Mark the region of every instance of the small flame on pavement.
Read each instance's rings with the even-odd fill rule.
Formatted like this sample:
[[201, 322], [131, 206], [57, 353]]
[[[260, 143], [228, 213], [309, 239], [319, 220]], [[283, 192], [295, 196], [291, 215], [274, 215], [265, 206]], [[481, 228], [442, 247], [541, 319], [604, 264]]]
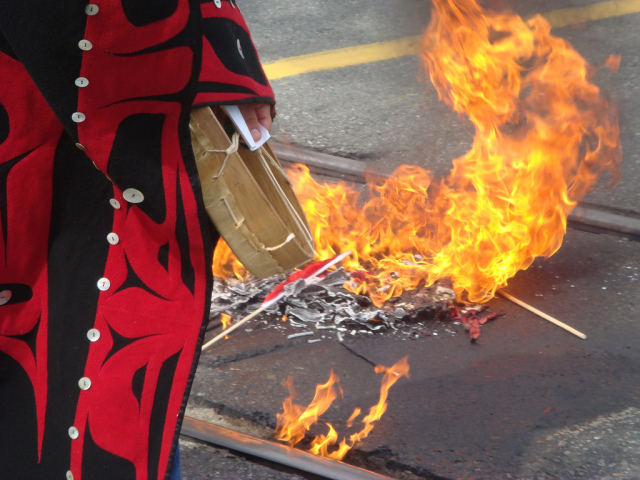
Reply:
[[229, 314], [223, 312], [222, 314], [221, 312], [221, 317], [220, 319], [222, 323], [223, 330], [225, 330], [229, 327], [232, 322], [231, 323], [231, 318]]
[[[290, 377], [286, 382], [290, 395], [283, 403], [284, 413], [276, 415], [277, 419], [276, 438], [293, 446], [304, 439], [306, 433], [312, 426], [318, 422], [320, 416], [326, 412], [338, 395], [336, 387], [343, 398], [343, 393], [337, 376], [332, 370], [328, 381], [324, 384], [317, 386], [314, 398], [306, 409], [295, 403], [296, 393], [293, 387], [293, 381]], [[369, 413], [360, 421], [363, 425], [360, 431], [345, 438], [336, 446], [338, 439], [338, 434], [332, 425], [327, 423], [329, 431], [326, 435], [318, 435], [311, 443], [310, 453], [340, 461], [350, 449], [367, 437], [373, 428], [375, 423], [385, 413], [387, 406], [388, 391], [394, 383], [402, 377], [408, 377], [409, 367], [407, 356], [391, 367], [375, 366], [375, 373], [384, 373], [380, 390], [380, 395], [378, 403], [369, 409]], [[361, 409], [357, 407], [346, 422], [347, 428], [351, 427], [356, 419], [361, 413]]]
[[[608, 171], [613, 183], [618, 181], [621, 156], [617, 110], [600, 95], [599, 88], [590, 81], [597, 69], [589, 65], [566, 41], [551, 34], [549, 23], [539, 15], [525, 21], [516, 14], [487, 11], [474, 0], [433, 0], [433, 11], [420, 56], [439, 97], [456, 112], [466, 115], [476, 130], [471, 151], [453, 161], [453, 168], [446, 179], [434, 183], [431, 173], [416, 166], [401, 165], [388, 179], [372, 173], [368, 174], [369, 198], [365, 202], [351, 185], [316, 184], [305, 167], [297, 165], [290, 174], [294, 187], [309, 220], [316, 245], [316, 259], [328, 258], [350, 249], [355, 253], [343, 264], [349, 272], [367, 272], [346, 283], [344, 287], [359, 294], [368, 294], [376, 305], [421, 285], [431, 285], [439, 279], [450, 279], [459, 297], [464, 293], [469, 302], [486, 302], [520, 270], [528, 268], [536, 257], [550, 257], [562, 244], [568, 214], [598, 180], [599, 176]], [[246, 274], [225, 245], [218, 245], [213, 273], [223, 278], [232, 275], [242, 279]], [[611, 57], [604, 65], [614, 70], [619, 63], [619, 57]]]
[[[227, 329], [231, 324], [232, 323], [230, 314], [225, 313], [223, 312], [219, 315], [221, 315], [220, 320], [222, 324], [223, 331]], [[227, 335], [225, 335], [224, 339], [226, 340], [230, 337]]]

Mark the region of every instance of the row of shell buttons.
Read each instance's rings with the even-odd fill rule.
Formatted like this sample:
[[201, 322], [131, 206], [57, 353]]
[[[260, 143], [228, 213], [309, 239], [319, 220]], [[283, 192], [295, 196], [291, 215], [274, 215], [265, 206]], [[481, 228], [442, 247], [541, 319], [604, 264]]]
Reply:
[[[78, 42], [79, 48], [84, 51], [90, 51], [93, 47], [92, 43], [89, 40], [83, 39]], [[85, 122], [87, 116], [81, 112], [74, 112], [72, 115], [72, 120], [77, 123]], [[89, 82], [87, 78], [83, 77], [78, 77], [75, 81], [76, 86], [82, 88], [88, 86]], [[95, 13], [91, 13], [87, 12], [88, 5], [85, 11], [89, 15], [94, 15], [97, 11], [97, 5], [96, 8]]]
[[[143, 195], [138, 189], [128, 188], [123, 193], [123, 198], [130, 203], [141, 203], [144, 199]], [[110, 287], [110, 281], [106, 278], [102, 278], [97, 282], [98, 288], [102, 291], [107, 291]], [[118, 244], [120, 240], [118, 234], [112, 232], [107, 235], [107, 241], [112, 245]], [[113, 198], [109, 200], [111, 205], [114, 209], [121, 209], [121, 204], [117, 199]]]
[[[93, 47], [92, 43], [87, 39], [83, 39], [78, 42], [79, 48], [84, 51], [90, 51]], [[98, 6], [94, 4], [88, 4], [85, 8], [85, 13], [90, 16], [97, 14], [99, 10]], [[85, 122], [87, 116], [81, 112], [74, 112], [72, 115], [72, 120], [77, 123]], [[83, 77], [78, 77], [75, 82], [76, 86], [82, 88], [88, 86], [89, 82], [87, 78]]]
[[[83, 390], [88, 390], [91, 386], [91, 380], [87, 377], [83, 377], [78, 381], [78, 386]], [[91, 329], [87, 332], [87, 336], [90, 341], [93, 342], [97, 341], [100, 337], [100, 332], [96, 329]], [[68, 434], [70, 438], [74, 440], [79, 437], [79, 431], [75, 426], [71, 426], [68, 430]], [[67, 474], [67, 478], [69, 478], [69, 474], [71, 474], [71, 478], [73, 478], [73, 474], [70, 470]]]
[[[100, 337], [100, 331], [94, 328], [95, 329], [90, 329], [87, 333], [87, 338], [92, 342], [96, 342]], [[83, 377], [78, 381], [78, 386], [83, 390], [88, 390], [91, 386], [91, 380], [87, 377]], [[69, 437], [72, 439], [77, 439], [79, 436], [79, 431], [75, 426], [71, 426], [68, 431]]]
[[[85, 13], [90, 16], [96, 15], [99, 9], [97, 5], [93, 4], [89, 4], [85, 6]], [[88, 339], [93, 342], [97, 341], [100, 337], [100, 332], [96, 329], [90, 329], [87, 334]], [[87, 390], [91, 385], [90, 379], [86, 377], [82, 377], [78, 383], [79, 387], [83, 390]], [[78, 123], [85, 121], [86, 117], [82, 112], [75, 112], [72, 116], [72, 120]], [[80, 49], [87, 51], [91, 49], [92, 45], [90, 41], [83, 39], [78, 44]], [[88, 86], [89, 82], [85, 77], [78, 77], [74, 83], [80, 88]], [[79, 431], [75, 426], [71, 426], [68, 431], [69, 437], [74, 440], [79, 437]], [[98, 282], [98, 286], [102, 291], [105, 286], [108, 288], [110, 282], [106, 279], [102, 279]], [[66, 473], [66, 480], [74, 480], [74, 473], [69, 469]], [[85, 151], [84, 147], [81, 148]]]
[[[82, 377], [78, 383], [80, 389], [84, 390], [88, 390], [91, 386], [91, 380], [87, 377]], [[69, 437], [73, 440], [77, 439], [79, 436], [79, 431], [75, 426], [71, 426], [68, 430]], [[67, 474], [67, 477], [69, 477], [70, 470]], [[90, 329], [88, 336], [91, 332]], [[99, 338], [99, 333], [98, 336]]]

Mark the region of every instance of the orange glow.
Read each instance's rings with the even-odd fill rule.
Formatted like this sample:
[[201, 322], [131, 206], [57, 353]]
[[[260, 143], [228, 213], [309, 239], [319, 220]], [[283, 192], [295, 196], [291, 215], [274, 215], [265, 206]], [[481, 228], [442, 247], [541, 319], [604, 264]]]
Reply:
[[[318, 435], [311, 443], [310, 452], [319, 455], [337, 460], [341, 460], [348, 451], [367, 437], [373, 428], [375, 422], [380, 419], [386, 410], [387, 406], [388, 391], [394, 383], [402, 377], [408, 377], [409, 368], [407, 356], [389, 368], [378, 366], [374, 367], [376, 373], [384, 372], [378, 403], [370, 409], [368, 414], [360, 421], [363, 425], [360, 431], [349, 436], [348, 440], [344, 439], [336, 446], [338, 435], [333, 426], [328, 423], [329, 432], [325, 435]], [[290, 396], [283, 402], [284, 414], [277, 414], [278, 424], [276, 430], [276, 439], [288, 442], [291, 447], [303, 439], [310, 427], [318, 422], [319, 418], [330, 406], [337, 396], [333, 386], [340, 381], [332, 371], [328, 382], [317, 386], [315, 397], [306, 409], [294, 403], [296, 396], [292, 379], [287, 380]], [[346, 423], [350, 428], [362, 411], [357, 407]]]
[[[568, 214], [606, 171], [614, 185], [618, 180], [621, 157], [617, 111], [602, 98], [598, 87], [589, 81], [596, 71], [564, 40], [552, 35], [547, 21], [538, 15], [526, 21], [514, 14], [498, 13], [483, 9], [473, 0], [433, 0], [433, 15], [425, 33], [420, 58], [441, 100], [469, 119], [475, 130], [472, 150], [454, 161], [452, 170], [445, 180], [433, 181], [431, 173], [415, 166], [401, 165], [388, 179], [368, 173], [369, 196], [363, 200], [352, 186], [320, 184], [313, 180], [305, 166], [294, 166], [289, 175], [309, 220], [316, 245], [316, 261], [350, 250], [355, 253], [342, 263], [348, 271], [366, 271], [344, 286], [360, 294], [368, 294], [377, 305], [408, 290], [446, 278], [451, 280], [459, 298], [472, 302], [486, 302], [520, 270], [526, 269], [536, 257], [550, 257], [562, 244]], [[604, 65], [616, 69], [619, 57], [611, 57]], [[215, 267], [242, 278], [237, 268]]]

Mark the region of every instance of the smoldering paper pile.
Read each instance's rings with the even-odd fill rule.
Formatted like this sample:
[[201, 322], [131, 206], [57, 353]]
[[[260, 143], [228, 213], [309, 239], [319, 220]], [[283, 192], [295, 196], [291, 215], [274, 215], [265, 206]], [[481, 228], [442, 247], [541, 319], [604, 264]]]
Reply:
[[[439, 330], [455, 333], [450, 327], [461, 325], [469, 332], [471, 340], [476, 340], [480, 333], [480, 326], [500, 315], [489, 312], [486, 306], [470, 305], [463, 306], [456, 302], [456, 294], [447, 282], [440, 282], [433, 285], [412, 290], [389, 300], [383, 306], [377, 306], [367, 297], [345, 290], [344, 285], [352, 279], [351, 275], [340, 268], [311, 283], [306, 283], [304, 278], [284, 286], [285, 296], [277, 303], [267, 308], [263, 314], [263, 324], [273, 328], [281, 328], [282, 320], [301, 331], [288, 336], [310, 336], [310, 341], [326, 338], [336, 338], [341, 341], [346, 336], [383, 334], [388, 335], [399, 335], [405, 338], [418, 338], [431, 335], [437, 335]], [[211, 318], [215, 319], [224, 314], [231, 315], [231, 322], [235, 322], [259, 308], [264, 299], [282, 279], [275, 277], [269, 279], [242, 281], [232, 278], [216, 279], [212, 296]]]

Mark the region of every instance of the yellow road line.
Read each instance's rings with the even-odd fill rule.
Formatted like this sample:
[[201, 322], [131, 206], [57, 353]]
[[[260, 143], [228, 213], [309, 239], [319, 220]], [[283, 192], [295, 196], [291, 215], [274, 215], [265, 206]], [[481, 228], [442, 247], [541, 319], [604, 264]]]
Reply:
[[552, 27], [560, 27], [572, 24], [598, 20], [640, 12], [640, 0], [611, 0], [580, 7], [561, 9], [541, 14], [544, 17], [549, 21]]
[[265, 74], [271, 80], [317, 71], [344, 67], [396, 58], [417, 53], [421, 42], [421, 36], [414, 36], [391, 41], [381, 42], [351, 47], [286, 58], [264, 65]]
[[[417, 54], [423, 38], [419, 35], [394, 40], [332, 50], [281, 59], [264, 65], [265, 72], [270, 80], [275, 80], [300, 74], [363, 64]], [[640, 0], [609, 0], [581, 7], [561, 9], [540, 14], [549, 21], [552, 27], [557, 28], [572, 24], [598, 20], [640, 12]]]

